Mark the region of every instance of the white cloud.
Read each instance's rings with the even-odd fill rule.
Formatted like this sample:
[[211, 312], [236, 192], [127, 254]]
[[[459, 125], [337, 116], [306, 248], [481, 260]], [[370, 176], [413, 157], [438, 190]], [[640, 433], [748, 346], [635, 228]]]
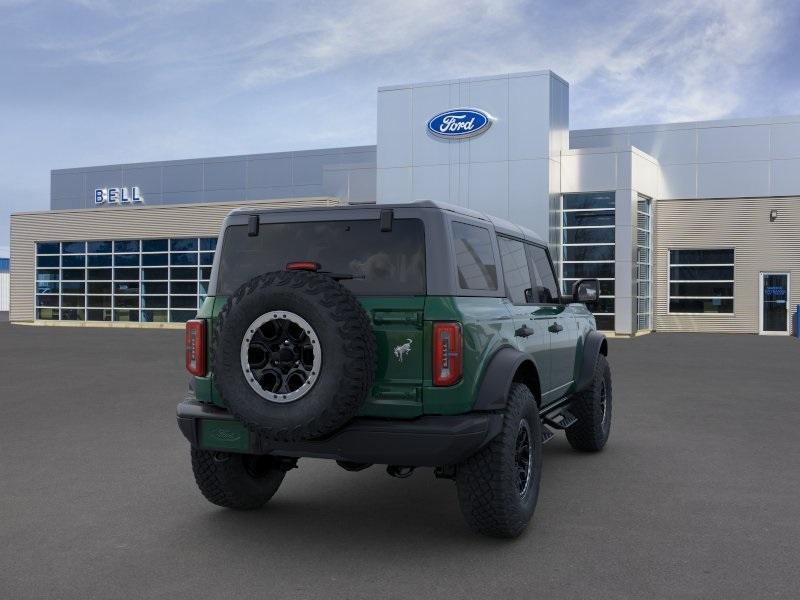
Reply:
[[383, 60], [389, 77], [395, 60], [406, 63], [410, 60], [417, 62], [448, 44], [456, 47], [465, 44], [476, 27], [485, 33], [505, 27], [517, 13], [520, 3], [500, 0], [474, 0], [429, 2], [424, 0], [388, 3], [380, 0], [341, 4], [334, 9], [324, 3], [295, 14], [281, 14], [291, 25], [291, 30], [279, 33], [269, 32], [255, 38], [241, 49], [240, 53], [251, 53], [242, 72], [241, 82], [247, 87], [269, 84], [356, 65], [361, 62], [372, 63]]
[[603, 63], [591, 65], [578, 84], [601, 85], [609, 91], [616, 90], [616, 99], [610, 101], [601, 114], [601, 120], [610, 120], [622, 124], [656, 117], [662, 121], [710, 119], [723, 117], [738, 109], [745, 99], [751, 84], [748, 80], [751, 70], [771, 52], [781, 18], [773, 6], [762, 0], [741, 0], [737, 2], [722, 0], [707, 0], [703, 2], [675, 1], [664, 3], [653, 19], [632, 18], [625, 34], [603, 51]]
[[358, 85], [370, 73], [382, 83], [551, 68], [569, 80], [573, 88], [573, 107], [588, 116], [578, 119], [622, 124], [644, 120], [688, 120], [723, 117], [740, 108], [747, 95], [751, 70], [776, 47], [784, 5], [767, 0], [639, 0], [578, 5], [567, 3], [554, 9], [547, 3], [516, 0], [409, 0], [389, 3], [382, 0], [222, 5], [204, 0], [160, 2], [115, 3], [108, 0], [76, 0], [82, 7], [119, 18], [120, 27], [36, 41], [59, 65], [78, 64], [108, 65], [140, 64], [158, 75], [173, 70], [181, 79], [216, 68], [216, 79], [205, 91], [220, 99], [305, 78], [337, 74]]

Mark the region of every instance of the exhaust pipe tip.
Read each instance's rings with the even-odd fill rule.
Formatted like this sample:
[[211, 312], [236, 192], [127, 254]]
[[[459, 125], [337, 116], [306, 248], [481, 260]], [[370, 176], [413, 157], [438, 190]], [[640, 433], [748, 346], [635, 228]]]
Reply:
[[408, 466], [394, 465], [388, 465], [386, 469], [387, 474], [393, 477], [402, 479], [410, 477], [414, 473], [415, 467]]

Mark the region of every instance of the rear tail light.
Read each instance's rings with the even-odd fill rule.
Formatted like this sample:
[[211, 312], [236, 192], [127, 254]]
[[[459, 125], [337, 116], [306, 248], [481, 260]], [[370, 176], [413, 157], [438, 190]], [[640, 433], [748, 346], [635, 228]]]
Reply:
[[437, 386], [447, 386], [455, 384], [461, 377], [463, 365], [462, 354], [462, 337], [461, 324], [454, 322], [439, 322], [433, 324], [433, 383]]
[[199, 320], [191, 320], [186, 323], [185, 334], [185, 357], [186, 369], [192, 374], [196, 376], [201, 377], [206, 374], [206, 321], [197, 319]]

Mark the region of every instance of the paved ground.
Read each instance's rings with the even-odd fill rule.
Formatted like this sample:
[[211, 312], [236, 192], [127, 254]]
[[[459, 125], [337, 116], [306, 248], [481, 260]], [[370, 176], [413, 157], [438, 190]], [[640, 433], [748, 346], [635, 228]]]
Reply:
[[174, 407], [184, 390], [181, 331], [160, 331], [35, 328], [0, 324], [0, 598], [213, 598], [250, 597], [301, 598], [534, 598], [797, 598], [800, 590], [800, 450], [800, 343], [797, 339], [742, 336], [660, 334], [610, 342], [616, 404], [611, 442], [604, 453], [590, 457], [572, 452], [561, 435], [546, 446], [543, 487], [535, 520], [523, 538], [509, 543], [472, 536], [461, 523], [453, 485], [423, 469], [408, 480], [390, 479], [377, 467], [353, 474], [321, 461], [303, 460], [267, 508], [257, 513], [233, 513], [208, 505], [193, 486], [185, 443], [174, 425]]

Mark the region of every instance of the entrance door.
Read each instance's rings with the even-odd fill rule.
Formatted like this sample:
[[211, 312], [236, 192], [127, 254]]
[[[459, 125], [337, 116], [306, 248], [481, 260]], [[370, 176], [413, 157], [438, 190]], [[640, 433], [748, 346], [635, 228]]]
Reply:
[[789, 307], [790, 275], [786, 273], [760, 273], [760, 306], [759, 333], [767, 335], [788, 335], [790, 331], [790, 314]]

